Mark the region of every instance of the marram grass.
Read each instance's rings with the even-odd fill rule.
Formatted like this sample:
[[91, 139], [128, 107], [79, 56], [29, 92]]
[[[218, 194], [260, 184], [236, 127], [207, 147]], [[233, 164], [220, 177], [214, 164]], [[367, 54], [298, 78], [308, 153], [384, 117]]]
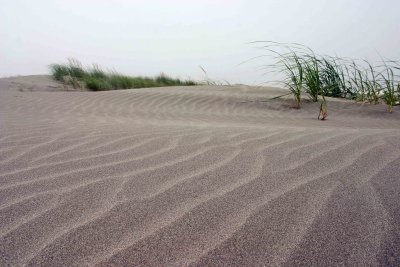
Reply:
[[172, 78], [164, 74], [161, 74], [155, 77], [128, 76], [115, 72], [105, 72], [100, 66], [96, 64], [89, 68], [84, 68], [78, 60], [74, 59], [69, 59], [67, 64], [53, 64], [49, 66], [52, 76], [57, 80], [66, 84], [72, 85], [75, 88], [84, 88], [95, 91], [138, 88], [160, 87], [169, 86], [186, 86], [199, 85], [200, 83], [190, 80], [181, 80], [176, 78]]
[[318, 55], [311, 49], [305, 46], [298, 44], [286, 44], [269, 41], [258, 41], [253, 43], [263, 44], [262, 48], [269, 52], [268, 56], [272, 57], [276, 63], [265, 66], [273, 72], [283, 74], [282, 84], [289, 89], [295, 101], [295, 107], [300, 108], [302, 99], [302, 94], [308, 95], [311, 100], [317, 102], [322, 96], [337, 97], [351, 99], [362, 103], [367, 102], [375, 104], [382, 102], [388, 105], [389, 112], [393, 112], [393, 106], [400, 104], [400, 66], [399, 61], [387, 60], [382, 58], [378, 65], [374, 65], [366, 60], [352, 60], [329, 56]]

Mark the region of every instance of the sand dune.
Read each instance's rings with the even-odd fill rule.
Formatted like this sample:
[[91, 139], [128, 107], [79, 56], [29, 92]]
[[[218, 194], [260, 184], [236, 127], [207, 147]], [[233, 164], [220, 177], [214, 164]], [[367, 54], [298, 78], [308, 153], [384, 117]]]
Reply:
[[45, 75], [0, 79], [0, 266], [338, 266], [400, 266], [400, 109], [389, 115], [383, 105], [356, 104], [346, 100], [328, 99], [329, 120], [324, 122], [318, 121], [318, 105], [307, 101], [301, 110], [291, 109], [291, 99], [266, 101], [272, 97], [285, 93], [282, 89], [239, 86], [210, 86], [163, 88], [101, 92], [67, 91]]

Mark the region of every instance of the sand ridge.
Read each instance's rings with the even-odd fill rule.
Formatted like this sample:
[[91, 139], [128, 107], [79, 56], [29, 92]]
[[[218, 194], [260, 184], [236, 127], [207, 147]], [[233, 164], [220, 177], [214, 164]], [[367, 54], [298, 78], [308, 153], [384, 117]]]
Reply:
[[267, 100], [285, 93], [283, 89], [242, 86], [206, 86], [159, 88], [101, 92], [66, 91], [47, 76], [30, 76], [0, 79], [0, 266], [338, 266], [400, 266], [400, 215], [398, 207], [400, 192], [400, 111], [397, 106], [393, 114], [388, 114], [384, 105], [357, 104], [341, 99], [328, 99], [329, 121], [318, 121], [318, 104], [306, 101], [302, 110], [291, 109], [292, 99]]

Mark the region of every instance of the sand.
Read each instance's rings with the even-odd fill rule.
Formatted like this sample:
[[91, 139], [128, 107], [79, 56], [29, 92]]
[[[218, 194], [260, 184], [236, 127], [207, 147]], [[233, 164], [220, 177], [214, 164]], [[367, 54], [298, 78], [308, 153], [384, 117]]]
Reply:
[[292, 99], [265, 100], [287, 92], [281, 89], [240, 86], [205, 86], [160, 88], [99, 92], [68, 92], [45, 75], [0, 79], [0, 266], [383, 266], [400, 266], [400, 111], [398, 106], [391, 115], [384, 105], [356, 104], [348, 100], [328, 99], [328, 121], [317, 121], [319, 105], [306, 101], [301, 111], [291, 108]]

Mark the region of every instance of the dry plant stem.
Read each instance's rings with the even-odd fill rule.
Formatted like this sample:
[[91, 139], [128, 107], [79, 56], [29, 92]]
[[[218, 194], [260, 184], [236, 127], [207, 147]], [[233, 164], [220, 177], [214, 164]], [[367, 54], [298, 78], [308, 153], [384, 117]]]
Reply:
[[325, 98], [323, 94], [322, 96], [322, 100], [320, 108], [320, 112], [318, 118], [318, 119], [322, 120], [326, 120], [327, 116], [328, 116], [327, 109], [326, 99]]

